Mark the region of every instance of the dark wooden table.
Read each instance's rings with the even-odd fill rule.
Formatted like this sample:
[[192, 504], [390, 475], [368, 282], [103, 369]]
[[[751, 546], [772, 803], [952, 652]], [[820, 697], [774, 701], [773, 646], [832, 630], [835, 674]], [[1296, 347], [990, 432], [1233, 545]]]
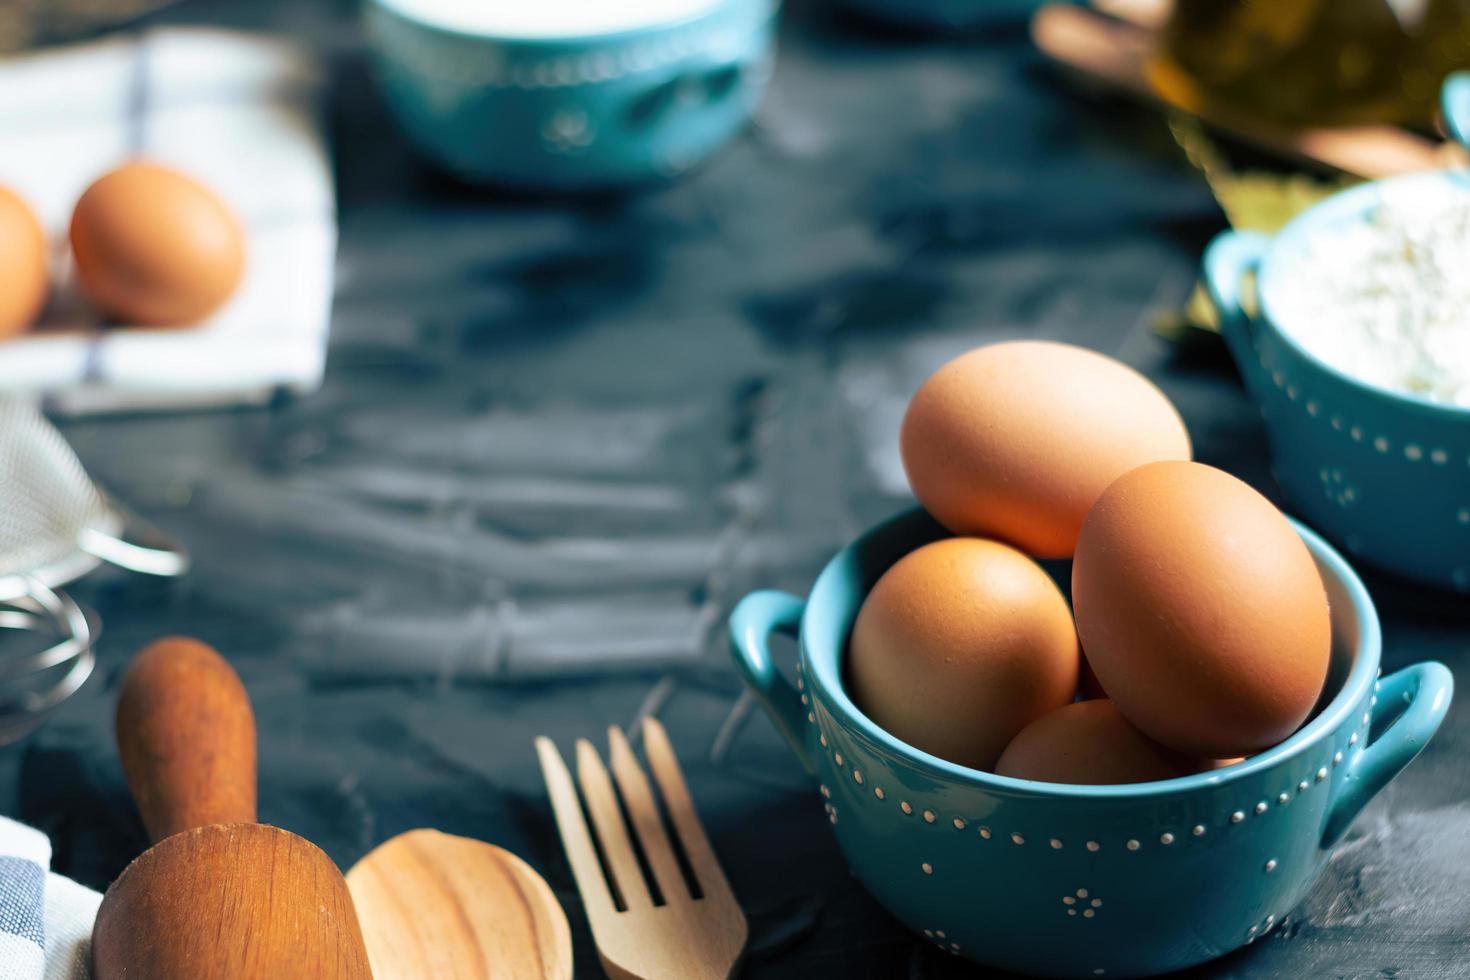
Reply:
[[[833, 549], [909, 500], [896, 453], [896, 427], [908, 394], [942, 360], [984, 341], [1029, 335], [1084, 343], [1142, 368], [1179, 404], [1202, 458], [1273, 492], [1261, 422], [1220, 351], [1184, 354], [1152, 335], [1151, 318], [1187, 296], [1202, 246], [1223, 218], [1155, 115], [1081, 98], [1040, 66], [1019, 29], [952, 43], [886, 38], [824, 17], [817, 2], [786, 10], [777, 77], [753, 130], [702, 170], [674, 186], [624, 199], [524, 200], [459, 186], [415, 162], [385, 114], [365, 67], [354, 3], [196, 1], [175, 6], [161, 18], [287, 32], [314, 46], [330, 66], [342, 244], [328, 377], [320, 394], [267, 409], [73, 422], [65, 430], [102, 483], [193, 547], [198, 568], [175, 585], [98, 572], [74, 590], [105, 619], [99, 676], [32, 739], [0, 752], [0, 808], [52, 833], [56, 868], [100, 889], [145, 845], [111, 746], [112, 699], [120, 670], [137, 647], [162, 633], [198, 634], [230, 655], [246, 681], [260, 717], [261, 817], [317, 840], [344, 868], [386, 837], [423, 824], [496, 842], [524, 856], [550, 879], [572, 919], [580, 977], [601, 975], [531, 751], [537, 733], [570, 745], [653, 710], [671, 727], [705, 820], [753, 925], [749, 977], [960, 977], [980, 973], [904, 932], [845, 871], [816, 794], [765, 718], [755, 713], [720, 752], [715, 741], [741, 691], [724, 649], [723, 616], [747, 589], [773, 585], [801, 592]], [[1470, 713], [1457, 706], [1430, 749], [1358, 820], [1313, 896], [1268, 940], [1198, 971], [1203, 977], [1470, 977]], [[1385, 623], [1387, 669], [1430, 657], [1470, 670], [1470, 602], [1368, 574]]]

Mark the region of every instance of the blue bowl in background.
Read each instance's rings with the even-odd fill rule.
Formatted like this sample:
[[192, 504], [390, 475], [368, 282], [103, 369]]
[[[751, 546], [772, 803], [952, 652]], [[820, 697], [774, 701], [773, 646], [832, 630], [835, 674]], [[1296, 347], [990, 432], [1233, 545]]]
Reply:
[[[1276, 315], [1274, 299], [1309, 236], [1367, 218], [1386, 193], [1470, 194], [1470, 173], [1445, 172], [1409, 175], [1371, 183], [1339, 193], [1301, 214], [1272, 239], [1255, 233], [1227, 232], [1216, 238], [1205, 254], [1203, 278], [1233, 357], [1266, 420], [1276, 478], [1295, 508], [1315, 527], [1371, 563], [1408, 578], [1444, 588], [1470, 592], [1470, 410], [1364, 384], [1326, 364], [1295, 342]], [[1456, 75], [1445, 84], [1444, 108], [1452, 130], [1470, 137], [1470, 75]], [[1243, 280], [1253, 272], [1257, 281], [1258, 312], [1248, 315], [1242, 296]]]
[[1008, 23], [1024, 23], [1047, 0], [839, 0], [844, 7], [865, 17], [913, 30], [929, 31], [942, 30], [970, 30]]
[[412, 142], [437, 163], [463, 179], [537, 191], [611, 189], [676, 175], [708, 158], [735, 135], [749, 119], [771, 72], [774, 45], [775, 0], [720, 0], [688, 17], [629, 30], [563, 37], [514, 37], [477, 33], [415, 15], [413, 5], [390, 0], [368, 0], [366, 19], [376, 72], [390, 107]]
[[[1004, 777], [952, 764], [906, 744], [877, 726], [848, 698], [842, 676], [848, 638], [859, 608], [874, 583], [900, 556], [949, 534], [921, 510], [880, 525], [837, 554], [822, 571], [807, 601], [779, 592], [756, 592], [743, 599], [729, 620], [732, 654], [749, 687], [820, 787], [822, 802], [848, 864], [878, 901], [900, 920], [947, 951], [1005, 970], [1056, 977], [1143, 976], [1179, 969], [1223, 954], [1264, 936], [1298, 904], [1320, 875], [1336, 842], [1362, 807], [1423, 749], [1448, 711], [1454, 679], [1441, 663], [1422, 662], [1379, 680], [1380, 636], [1376, 611], [1360, 581], [1343, 559], [1315, 534], [1296, 525], [1321, 572], [1332, 610], [1333, 656], [1323, 700], [1306, 725], [1282, 744], [1231, 767], [1167, 781], [1117, 786], [1058, 785]], [[794, 686], [773, 666], [769, 641], [775, 632], [799, 636], [799, 664]]]
[[1443, 113], [1447, 129], [1452, 137], [1470, 149], [1470, 72], [1461, 72], [1449, 76], [1444, 84], [1442, 96]]

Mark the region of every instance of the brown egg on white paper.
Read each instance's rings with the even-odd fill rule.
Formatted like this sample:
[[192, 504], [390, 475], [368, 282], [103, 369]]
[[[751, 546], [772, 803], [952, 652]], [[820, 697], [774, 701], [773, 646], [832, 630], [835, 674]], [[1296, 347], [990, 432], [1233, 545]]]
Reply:
[[0, 339], [12, 337], [24, 332], [33, 325], [45, 303], [48, 293], [48, 263], [46, 239], [36, 215], [23, 198], [4, 187], [0, 187]]
[[1008, 545], [976, 538], [951, 538], [930, 543], [903, 557], [877, 581], [860, 610], [850, 639], [846, 677], [852, 699], [876, 724], [911, 745], [946, 760], [979, 769], [989, 769], [1015, 734], [1036, 718], [1074, 699], [1080, 659], [1071, 613], [1058, 587], [1034, 561]]
[[1138, 468], [1110, 485], [1087, 517], [1073, 563], [1072, 594], [1078, 632], [1089, 663], [1103, 689], [1129, 721], [1159, 743], [1191, 757], [1225, 759], [1253, 754], [1283, 741], [1306, 720], [1323, 689], [1329, 664], [1331, 633], [1327, 596], [1311, 553], [1276, 506], [1248, 485], [1219, 469], [1191, 462], [1157, 462]]
[[943, 365], [915, 394], [902, 421], [900, 451], [913, 493], [930, 514], [954, 533], [995, 537], [1040, 558], [1070, 558], [1088, 510], [1112, 481], [1141, 464], [1158, 460], [1188, 460], [1192, 449], [1184, 422], [1166, 396], [1142, 374], [1116, 360], [1078, 346], [1043, 341], [1016, 341], [977, 348]]
[[214, 192], [186, 174], [154, 163], [134, 160], [100, 177], [85, 191], [74, 209], [69, 232], [80, 286], [90, 301], [107, 314], [128, 325], [181, 326], [197, 323], [216, 311], [235, 291], [243, 275], [246, 241], [238, 218]]

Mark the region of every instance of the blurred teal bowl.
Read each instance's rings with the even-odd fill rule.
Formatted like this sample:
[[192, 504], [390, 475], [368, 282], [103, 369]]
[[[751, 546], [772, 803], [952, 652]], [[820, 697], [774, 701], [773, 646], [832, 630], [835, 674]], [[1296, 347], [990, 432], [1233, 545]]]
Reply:
[[747, 123], [771, 72], [775, 0], [719, 0], [707, 9], [684, 19], [618, 32], [561, 38], [504, 37], [455, 29], [412, 15], [411, 6], [391, 0], [368, 0], [366, 22], [377, 75], [391, 110], [412, 142], [436, 163], [465, 180], [537, 191], [613, 189], [678, 175], [711, 156]]
[[[1314, 533], [1297, 526], [1322, 575], [1332, 610], [1333, 656], [1323, 703], [1304, 727], [1280, 745], [1229, 768], [1167, 781], [1119, 786], [1066, 786], [1003, 777], [952, 764], [909, 746], [875, 725], [848, 697], [842, 678], [847, 641], [858, 610], [876, 579], [902, 555], [949, 534], [922, 511], [912, 511], [871, 530], [831, 559], [805, 601], [781, 592], [753, 592], [730, 616], [731, 652], [749, 687], [820, 787], [821, 800], [847, 862], [876, 899], [900, 920], [946, 951], [1001, 969], [1055, 977], [1124, 977], [1160, 974], [1219, 956], [1267, 935], [1301, 900], [1322, 872], [1334, 845], [1363, 806], [1424, 748], [1448, 711], [1454, 679], [1441, 663], [1419, 663], [1378, 681], [1381, 637], [1374, 605], [1351, 567]], [[773, 665], [769, 642], [775, 632], [799, 636], [799, 664], [795, 687]]]
[[1024, 23], [1046, 0], [839, 0], [844, 7], [867, 18], [915, 30], [943, 30], [947, 29], [970, 30], [1009, 23]]
[[1461, 72], [1450, 76], [1444, 84], [1442, 103], [1446, 127], [1452, 137], [1470, 149], [1470, 72]]

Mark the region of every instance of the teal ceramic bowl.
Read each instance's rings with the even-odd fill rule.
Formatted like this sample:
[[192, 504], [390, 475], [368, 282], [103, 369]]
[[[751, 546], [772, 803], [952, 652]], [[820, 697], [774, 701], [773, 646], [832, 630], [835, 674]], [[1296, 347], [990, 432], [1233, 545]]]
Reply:
[[[837, 554], [822, 571], [807, 601], [779, 592], [753, 592], [738, 605], [730, 620], [732, 653], [749, 686], [820, 787], [821, 800], [850, 867], [880, 903], [905, 924], [948, 951], [997, 968], [1055, 977], [1123, 977], [1159, 974], [1216, 957], [1265, 936], [1297, 905], [1319, 876], [1335, 843], [1361, 808], [1417, 755], [1437, 729], [1451, 701], [1453, 678], [1443, 665], [1426, 661], [1379, 680], [1380, 634], [1374, 606], [1357, 577], [1340, 556], [1311, 531], [1298, 527], [1322, 574], [1332, 606], [1334, 647], [1327, 692], [1313, 718], [1285, 743], [1230, 768], [1168, 781], [1121, 786], [1063, 786], [1002, 777], [952, 764], [907, 745], [874, 724], [849, 700], [842, 678], [848, 637], [861, 603], [877, 578], [901, 556], [948, 533], [920, 510], [880, 525]], [[768, 641], [775, 632], [799, 635], [799, 664], [794, 687], [773, 665]]]
[[914, 30], [972, 30], [1005, 23], [1022, 23], [1043, 4], [1044, 0], [840, 0], [846, 8], [864, 17]]
[[1463, 145], [1470, 149], [1470, 72], [1462, 72], [1450, 76], [1445, 82], [1442, 101], [1445, 124], [1451, 136]]
[[388, 104], [412, 142], [437, 163], [463, 179], [535, 191], [612, 189], [677, 175], [709, 157], [746, 124], [770, 75], [776, 0], [720, 0], [696, 15], [633, 30], [567, 38], [505, 37], [456, 29], [413, 15], [414, 5], [395, 0], [369, 0], [366, 17], [376, 71]]
[[[1273, 238], [1229, 231], [1216, 239], [1205, 253], [1203, 276], [1229, 348], [1267, 423], [1275, 476], [1297, 512], [1356, 556], [1397, 574], [1443, 588], [1470, 592], [1470, 410], [1368, 386], [1324, 363], [1296, 343], [1277, 312], [1277, 297], [1311, 235], [1365, 220], [1386, 193], [1423, 190], [1429, 194], [1470, 194], [1470, 173], [1449, 172], [1411, 175], [1363, 185], [1336, 195], [1303, 213]], [[1453, 76], [1445, 88], [1445, 114], [1462, 136], [1470, 134], [1470, 75]], [[1241, 287], [1248, 274], [1256, 275], [1257, 314], [1246, 314]]]

